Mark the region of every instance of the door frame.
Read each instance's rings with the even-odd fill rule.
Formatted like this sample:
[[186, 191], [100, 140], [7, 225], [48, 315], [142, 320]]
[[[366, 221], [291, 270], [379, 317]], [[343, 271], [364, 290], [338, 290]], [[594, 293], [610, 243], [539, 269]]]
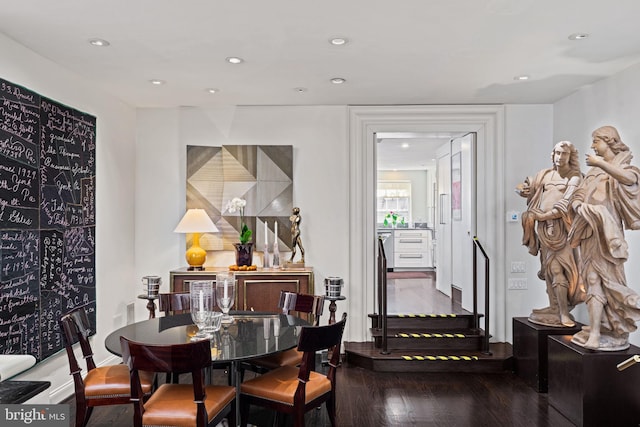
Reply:
[[504, 182], [504, 105], [444, 106], [348, 106], [349, 130], [349, 196], [349, 279], [350, 287], [347, 302], [350, 319], [349, 336], [344, 338], [351, 341], [367, 341], [371, 339], [368, 330], [368, 314], [374, 311], [376, 260], [375, 188], [376, 162], [375, 134], [381, 132], [431, 132], [444, 131], [477, 133], [477, 164], [476, 177], [483, 177], [477, 181], [478, 236], [493, 263], [491, 282], [491, 334], [497, 341], [505, 341], [505, 287], [496, 286], [496, 283], [504, 283], [505, 248], [504, 244], [505, 224], [501, 213], [505, 211]]

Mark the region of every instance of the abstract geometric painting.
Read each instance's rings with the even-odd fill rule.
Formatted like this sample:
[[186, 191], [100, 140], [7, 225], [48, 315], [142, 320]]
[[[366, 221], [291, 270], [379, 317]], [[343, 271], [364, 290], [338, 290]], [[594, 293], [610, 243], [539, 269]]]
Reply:
[[264, 225], [266, 220], [268, 231], [268, 242], [271, 248], [274, 241], [275, 222], [278, 221], [278, 246], [282, 251], [290, 250], [291, 246], [290, 224], [289, 219], [293, 205], [292, 199], [293, 181], [293, 146], [231, 145], [219, 147], [187, 146], [187, 208], [200, 208], [205, 210], [219, 229], [218, 233], [204, 234], [201, 238], [201, 246], [206, 250], [234, 250], [233, 244], [239, 241], [241, 222], [239, 212], [231, 213], [225, 211], [226, 203], [235, 197], [247, 200], [243, 219], [253, 233], [254, 250], [262, 252], [264, 243]]

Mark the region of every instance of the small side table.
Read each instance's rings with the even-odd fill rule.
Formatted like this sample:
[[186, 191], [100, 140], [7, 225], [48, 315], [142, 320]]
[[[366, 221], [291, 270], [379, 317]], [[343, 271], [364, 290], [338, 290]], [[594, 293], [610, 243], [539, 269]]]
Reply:
[[155, 300], [158, 299], [158, 296], [151, 296], [143, 294], [137, 296], [137, 298], [142, 299], [148, 300], [148, 302], [146, 308], [148, 309], [149, 313], [149, 319], [151, 319], [155, 318], [155, 311], [156, 309]]
[[334, 324], [335, 322], [335, 313], [337, 309], [336, 301], [346, 300], [346, 296], [332, 296], [334, 297], [325, 296], [325, 300], [326, 300], [330, 301], [329, 308], [330, 313], [330, 317], [328, 323], [329, 324]]

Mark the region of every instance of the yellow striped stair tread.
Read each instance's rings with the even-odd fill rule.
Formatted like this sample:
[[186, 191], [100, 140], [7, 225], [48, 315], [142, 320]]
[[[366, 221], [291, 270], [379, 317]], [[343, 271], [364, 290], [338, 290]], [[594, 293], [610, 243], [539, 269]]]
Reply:
[[477, 361], [480, 359], [476, 356], [467, 356], [463, 355], [461, 356], [457, 356], [453, 355], [449, 356], [438, 355], [412, 356], [403, 355], [402, 358], [407, 361]]
[[465, 334], [453, 333], [455, 334], [449, 333], [435, 333], [431, 334], [425, 333], [399, 333], [395, 335], [395, 337], [404, 338], [466, 338]]
[[454, 318], [458, 316], [455, 314], [398, 314], [397, 317], [402, 318], [446, 318], [450, 317]]

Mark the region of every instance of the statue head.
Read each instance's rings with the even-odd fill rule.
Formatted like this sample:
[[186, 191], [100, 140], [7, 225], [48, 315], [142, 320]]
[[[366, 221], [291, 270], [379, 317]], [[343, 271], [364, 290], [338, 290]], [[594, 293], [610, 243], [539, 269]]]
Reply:
[[604, 126], [597, 129], [592, 132], [592, 138], [601, 140], [607, 144], [614, 154], [617, 154], [624, 151], [629, 151], [629, 148], [622, 142], [618, 132], [616, 128], [612, 126]]
[[558, 170], [558, 168], [554, 161], [554, 154], [558, 151], [563, 151], [569, 153], [568, 165], [567, 166], [570, 171], [580, 173], [580, 167], [578, 155], [578, 152], [574, 145], [569, 141], [561, 141], [555, 144], [554, 149], [551, 153], [551, 157], [554, 169]]

